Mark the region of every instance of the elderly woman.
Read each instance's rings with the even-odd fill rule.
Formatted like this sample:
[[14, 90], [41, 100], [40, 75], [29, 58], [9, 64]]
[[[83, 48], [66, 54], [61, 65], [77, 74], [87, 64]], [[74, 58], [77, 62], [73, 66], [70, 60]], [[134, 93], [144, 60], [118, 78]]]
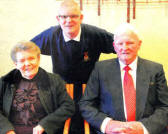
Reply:
[[16, 68], [0, 79], [0, 134], [53, 134], [57, 132], [62, 126], [63, 128], [64, 123], [67, 118], [72, 116], [74, 112], [74, 104], [73, 102], [67, 93], [65, 89], [65, 84], [63, 80], [56, 74], [47, 73], [45, 70], [39, 67], [40, 59], [40, 49], [32, 42], [22, 42], [13, 47], [11, 53], [11, 57], [16, 67]]

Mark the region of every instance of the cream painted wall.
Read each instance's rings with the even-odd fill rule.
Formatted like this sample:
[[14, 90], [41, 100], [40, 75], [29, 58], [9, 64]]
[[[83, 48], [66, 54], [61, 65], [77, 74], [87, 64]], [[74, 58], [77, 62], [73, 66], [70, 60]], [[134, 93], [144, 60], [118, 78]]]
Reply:
[[[57, 24], [55, 17], [57, 12], [57, 8], [60, 2], [61, 1], [49, 0], [0, 0], [0, 59], [1, 63], [0, 72], [0, 77], [10, 71], [14, 67], [9, 55], [10, 55], [10, 48], [18, 42], [22, 40], [30, 40], [34, 36], [49, 27]], [[142, 39], [142, 46], [139, 55], [144, 58], [159, 62], [164, 65], [167, 79], [168, 77], [168, 22], [168, 4], [160, 3], [155, 4], [137, 4], [136, 19], [134, 20], [131, 19], [131, 23], [139, 30], [140, 35]], [[101, 12], [101, 16], [97, 16], [97, 7], [96, 2], [89, 2], [89, 4], [84, 3], [83, 8], [84, 19], [84, 23], [92, 24], [105, 29], [111, 32], [113, 32], [116, 26], [123, 22], [126, 22], [126, 4], [120, 4], [112, 3], [108, 0], [106, 0], [102, 6]], [[41, 56], [41, 66], [47, 70], [47, 71], [52, 72], [52, 67], [51, 60], [49, 56]], [[101, 54], [100, 60], [108, 59], [116, 56], [113, 54]], [[131, 15], [132, 17], [132, 10]]]

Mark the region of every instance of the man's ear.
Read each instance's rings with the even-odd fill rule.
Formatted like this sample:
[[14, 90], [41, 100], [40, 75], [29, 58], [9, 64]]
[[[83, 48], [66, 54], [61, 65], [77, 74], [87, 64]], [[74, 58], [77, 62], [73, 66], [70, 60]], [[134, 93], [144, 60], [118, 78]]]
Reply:
[[37, 56], [38, 60], [40, 60], [40, 54]]
[[113, 40], [113, 47], [115, 51], [116, 54], [116, 49], [117, 49], [115, 45], [115, 42]]
[[81, 14], [80, 16], [81, 24], [83, 20], [83, 14]]
[[139, 47], [141, 47], [142, 41], [143, 40], [139, 40]]
[[59, 23], [60, 19], [58, 15], [57, 14], [56, 18]]
[[142, 40], [139, 40], [139, 44], [141, 45], [142, 44]]

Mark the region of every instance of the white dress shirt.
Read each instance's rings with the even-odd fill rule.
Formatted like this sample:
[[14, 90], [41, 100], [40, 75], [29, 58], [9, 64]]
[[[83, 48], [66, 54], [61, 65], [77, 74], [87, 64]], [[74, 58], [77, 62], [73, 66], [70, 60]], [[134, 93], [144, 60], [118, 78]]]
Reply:
[[80, 42], [81, 31], [81, 27], [78, 34], [75, 38], [72, 39], [68, 38], [64, 32], [63, 31], [63, 35], [65, 42], [67, 42], [71, 40], [74, 40]]
[[[129, 70], [129, 74], [132, 76], [134, 84], [135, 89], [136, 91], [136, 79], [137, 65], [138, 58], [136, 58], [130, 65], [129, 63], [129, 68], [130, 66], [131, 70]], [[122, 90], [123, 88], [123, 83], [125, 71], [124, 68], [126, 65], [122, 62], [119, 60], [121, 74], [122, 86]], [[100, 129], [104, 134], [105, 132], [105, 130], [107, 125], [110, 120], [112, 120], [112, 119], [108, 117], [104, 119]], [[124, 110], [125, 118], [127, 119], [126, 107], [125, 103], [125, 99], [124, 92], [123, 93], [123, 98]], [[143, 124], [141, 122], [144, 132], [144, 134], [149, 134], [149, 133]]]

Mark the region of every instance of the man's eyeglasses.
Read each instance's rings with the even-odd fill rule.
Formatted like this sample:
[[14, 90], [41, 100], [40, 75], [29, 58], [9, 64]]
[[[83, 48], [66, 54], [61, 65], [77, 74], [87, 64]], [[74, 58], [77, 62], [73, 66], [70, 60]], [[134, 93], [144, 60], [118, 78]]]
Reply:
[[78, 15], [59, 15], [58, 17], [62, 19], [67, 19], [69, 17], [72, 19], [76, 19], [80, 16]]

